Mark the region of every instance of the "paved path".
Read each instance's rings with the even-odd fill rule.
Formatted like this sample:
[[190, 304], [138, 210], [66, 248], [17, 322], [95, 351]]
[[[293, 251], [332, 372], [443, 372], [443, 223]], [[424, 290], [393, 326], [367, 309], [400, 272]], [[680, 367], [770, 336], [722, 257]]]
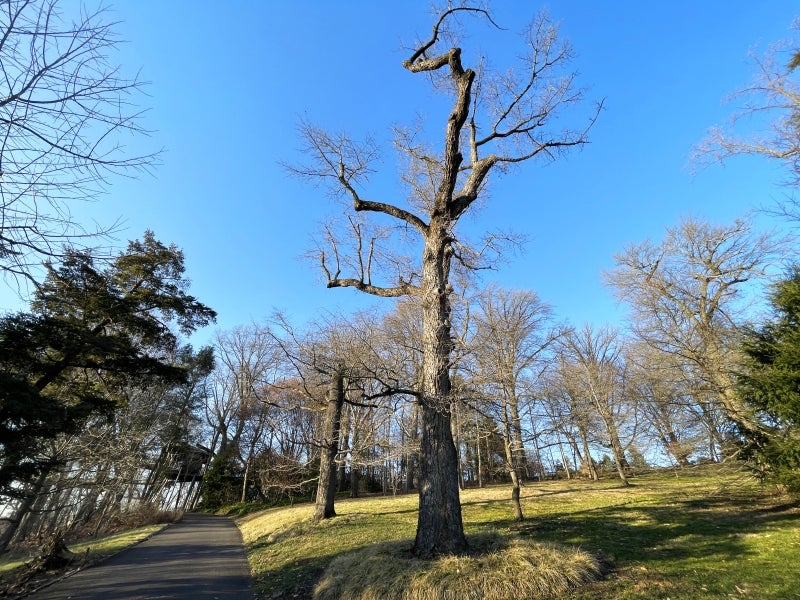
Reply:
[[213, 515], [187, 514], [182, 520], [144, 542], [109, 559], [98, 566], [86, 569], [60, 582], [28, 596], [34, 600], [58, 599], [105, 600], [130, 599], [170, 599], [187, 600], [201, 599], [252, 600], [249, 569], [239, 531], [230, 519]]

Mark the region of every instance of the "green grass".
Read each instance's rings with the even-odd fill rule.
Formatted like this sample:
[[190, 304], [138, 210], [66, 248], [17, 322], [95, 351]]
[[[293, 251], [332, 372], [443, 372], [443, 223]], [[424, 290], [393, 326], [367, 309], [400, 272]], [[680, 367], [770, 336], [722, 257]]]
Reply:
[[[632, 486], [623, 489], [614, 479], [598, 482], [558, 481], [529, 484], [523, 490], [523, 506], [527, 520], [520, 524], [514, 523], [508, 486], [463, 490], [462, 500], [465, 529], [471, 540], [490, 534], [534, 542], [574, 546], [599, 557], [609, 570], [605, 578], [564, 596], [581, 600], [754, 598], [782, 600], [800, 597], [800, 508], [773, 488], [761, 487], [745, 473], [726, 467], [707, 467], [677, 471], [656, 472], [635, 477]], [[312, 598], [312, 591], [333, 561], [355, 551], [369, 552], [377, 544], [388, 543], [399, 549], [411, 547], [415, 531], [417, 495], [337, 500], [338, 517], [316, 525], [311, 522], [313, 508], [309, 505], [264, 510], [237, 519], [245, 540], [258, 598]]]

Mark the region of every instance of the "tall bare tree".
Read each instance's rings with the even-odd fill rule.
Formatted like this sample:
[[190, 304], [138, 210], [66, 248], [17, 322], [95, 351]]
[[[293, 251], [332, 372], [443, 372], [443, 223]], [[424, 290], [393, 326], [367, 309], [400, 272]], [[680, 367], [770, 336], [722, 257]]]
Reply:
[[766, 275], [769, 266], [780, 258], [781, 242], [768, 234], [756, 234], [748, 222], [739, 219], [729, 225], [716, 225], [694, 218], [685, 218], [675, 227], [668, 228], [665, 238], [659, 243], [646, 242], [630, 245], [616, 257], [616, 267], [605, 276], [618, 297], [629, 305], [633, 333], [656, 352], [669, 355], [671, 364], [679, 363], [687, 375], [693, 374], [696, 397], [712, 394], [729, 418], [745, 435], [756, 433], [759, 427], [752, 414], [735, 393], [733, 375], [738, 359], [737, 335], [743, 319], [743, 312], [748, 306], [747, 284], [753, 285]]
[[31, 269], [45, 260], [59, 256], [65, 243], [74, 246], [108, 230], [88, 230], [72, 216], [70, 207], [77, 201], [97, 197], [113, 174], [146, 170], [154, 163], [154, 154], [130, 155], [125, 147], [127, 135], [145, 133], [141, 125], [142, 110], [135, 104], [143, 84], [135, 77], [127, 79], [112, 61], [119, 39], [105, 9], [88, 11], [83, 7], [58, 0], [1, 0], [0, 5], [0, 271], [32, 279]]
[[478, 296], [477, 312], [473, 317], [475, 323], [474, 354], [477, 367], [476, 380], [481, 382], [492, 399], [499, 403], [507, 463], [512, 484], [512, 501], [516, 519], [521, 521], [524, 517], [520, 501], [520, 481], [525, 477], [527, 469], [521, 413], [521, 406], [530, 399], [524, 392], [546, 367], [545, 355], [561, 334], [561, 330], [551, 324], [551, 309], [531, 291], [510, 291], [491, 286]]
[[611, 449], [615, 466], [623, 485], [628, 485], [627, 472], [628, 463], [625, 455], [626, 445], [623, 441], [622, 429], [627, 419], [629, 406], [626, 400], [622, 372], [624, 368], [622, 357], [622, 348], [617, 330], [607, 326], [596, 330], [588, 324], [563, 338], [563, 355], [566, 360], [567, 379], [573, 382], [577, 389], [575, 394], [579, 399], [593, 407], [602, 426], [602, 434], [607, 445]]
[[576, 462], [576, 468], [587, 476], [596, 481], [599, 477], [591, 451], [597, 417], [595, 412], [587, 402], [578, 380], [572, 374], [573, 366], [563, 354], [559, 359], [556, 367], [548, 376], [543, 387], [543, 402], [546, 413], [556, 434], [556, 440], [560, 447], [562, 434], [572, 449]]
[[345, 403], [367, 408], [375, 407], [371, 400], [390, 396], [400, 390], [392, 369], [386, 369], [377, 338], [378, 326], [374, 316], [365, 312], [348, 319], [332, 315], [315, 321], [304, 334], [297, 332], [283, 315], [277, 315], [277, 320], [286, 334], [281, 343], [284, 353], [292, 363], [303, 383], [303, 392], [323, 417], [316, 442], [319, 449], [319, 470], [314, 520], [318, 521], [336, 516], [334, 503], [337, 486], [337, 470], [343, 455], [348, 453], [342, 449], [342, 419]]
[[[462, 4], [440, 13], [429, 37], [416, 44], [402, 65], [410, 73], [425, 76], [449, 93], [453, 104], [444, 121], [444, 138], [438, 151], [425, 141], [422, 132], [396, 128], [395, 143], [406, 163], [403, 178], [410, 188], [407, 205], [363, 198], [363, 185], [380, 154], [374, 141], [357, 142], [344, 135], [335, 135], [306, 122], [300, 126], [310, 164], [290, 167], [299, 176], [327, 182], [351, 200], [356, 215], [349, 217], [347, 235], [339, 238], [334, 227], [326, 229], [326, 243], [319, 255], [329, 288], [351, 287], [368, 294], [385, 297], [417, 296], [422, 310], [422, 381], [416, 395], [421, 407], [420, 504], [414, 553], [421, 557], [463, 552], [466, 548], [459, 496], [458, 458], [451, 431], [451, 358], [454, 347], [451, 324], [452, 267], [474, 268], [482, 264], [483, 257], [458, 235], [456, 225], [487, 187], [489, 173], [539, 157], [553, 159], [564, 150], [584, 144], [596, 112], [585, 127], [576, 130], [556, 128], [556, 114], [580, 101], [583, 94], [574, 87], [574, 74], [565, 70], [571, 58], [570, 47], [558, 39], [556, 27], [544, 16], [536, 17], [523, 36], [528, 50], [519, 70], [492, 72], [464, 67], [461, 50], [450, 29], [463, 17], [474, 17], [494, 26], [487, 10]], [[418, 258], [398, 257], [390, 244], [392, 232], [418, 234]], [[383, 217], [375, 223], [395, 223], [395, 230], [379, 229], [362, 216]]]
[[629, 343], [626, 348], [629, 385], [639, 400], [640, 413], [646, 425], [646, 435], [662, 446], [665, 452], [680, 466], [690, 465], [690, 457], [698, 454], [708, 435], [704, 430], [702, 416], [701, 399], [692, 397], [693, 385], [687, 378], [680, 361], [675, 361], [674, 357], [654, 350], [645, 344]]
[[266, 435], [272, 409], [270, 399], [273, 386], [284, 378], [286, 366], [284, 355], [269, 328], [265, 325], [251, 324], [216, 333], [215, 345], [219, 359], [214, 375], [210, 401], [205, 405], [205, 421], [210, 430], [210, 447], [214, 457], [213, 468], [204, 482], [204, 502], [209, 506], [224, 501], [234, 501], [233, 482], [215, 483], [213, 474], [223, 468], [234, 468], [242, 475], [241, 488], [238, 495], [245, 502], [248, 489], [254, 483], [253, 470], [255, 457], [262, 444], [262, 436]]

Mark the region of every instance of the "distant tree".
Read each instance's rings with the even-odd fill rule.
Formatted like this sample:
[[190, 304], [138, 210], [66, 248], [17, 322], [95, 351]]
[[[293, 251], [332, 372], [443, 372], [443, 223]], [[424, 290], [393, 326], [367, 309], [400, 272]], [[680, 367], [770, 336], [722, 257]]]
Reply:
[[[267, 432], [270, 413], [273, 409], [270, 402], [272, 386], [284, 377], [285, 358], [268, 326], [254, 324], [247, 326], [240, 326], [225, 332], [217, 332], [215, 343], [218, 365], [214, 378], [213, 397], [214, 401], [207, 406], [207, 422], [212, 429], [211, 448], [213, 453], [224, 456], [219, 460], [237, 462], [241, 465], [240, 496], [242, 502], [246, 500], [248, 489], [254, 482], [252, 474], [253, 462]], [[212, 481], [211, 477], [204, 480], [204, 498], [210, 498]], [[233, 480], [221, 478], [218, 482], [227, 485]]]
[[800, 267], [795, 266], [787, 278], [774, 285], [770, 300], [775, 315], [761, 328], [749, 331], [743, 346], [748, 359], [745, 371], [739, 376], [739, 392], [746, 403], [754, 410], [759, 421], [762, 425], [762, 435], [751, 442], [753, 462], [762, 476], [780, 482], [796, 493], [800, 493], [800, 383]]
[[[393, 310], [384, 315], [381, 324], [381, 330], [385, 340], [387, 354], [392, 356], [391, 361], [398, 378], [407, 390], [417, 390], [421, 388], [423, 356], [422, 347], [423, 331], [422, 310], [417, 298], [413, 296], [399, 299]], [[413, 404], [409, 412], [404, 410], [400, 423], [403, 433], [403, 446], [405, 474], [404, 490], [407, 492], [418, 488], [419, 456], [421, 432], [420, 427], [420, 405], [412, 395]]]
[[372, 315], [361, 312], [350, 319], [334, 316], [319, 319], [310, 325], [304, 334], [297, 333], [284, 317], [279, 315], [278, 320], [285, 333], [281, 345], [286, 356], [293, 365], [302, 381], [302, 391], [307, 400], [307, 407], [321, 414], [320, 425], [314, 442], [319, 452], [319, 465], [314, 520], [318, 521], [336, 516], [335, 499], [338, 481], [337, 473], [342, 451], [342, 418], [346, 403], [369, 406], [370, 396], [383, 397], [394, 393], [395, 385], [379, 385], [375, 393], [367, 394], [368, 381], [382, 379], [382, 360], [374, 358], [377, 348], [376, 335], [379, 328]]
[[630, 421], [632, 407], [626, 394], [624, 371], [623, 349], [619, 333], [616, 329], [608, 326], [595, 330], [591, 325], [586, 325], [579, 330], [573, 331], [561, 339], [563, 364], [572, 394], [584, 407], [580, 412], [586, 412], [586, 404], [593, 409], [600, 424], [600, 431], [605, 443], [611, 450], [614, 466], [624, 486], [629, 484], [626, 471], [629, 465], [625, 453], [628, 445], [623, 442], [623, 426]]
[[74, 433], [91, 414], [110, 413], [122, 399], [120, 391], [135, 380], [183, 382], [188, 372], [172, 360], [179, 343], [173, 325], [186, 334], [215, 320], [215, 312], [187, 293], [182, 252], [173, 246], [164, 246], [148, 231], [142, 240], [131, 242], [108, 266], [100, 266], [88, 251], [67, 250], [61, 265], [47, 264], [47, 276], [37, 289], [29, 312], [0, 318], [0, 374], [3, 383], [0, 401], [0, 495], [21, 500], [16, 515], [0, 538], [2, 551], [47, 474], [56, 464], [43, 450], [47, 442], [61, 433]]
[[696, 455], [706, 437], [703, 430], [702, 411], [698, 409], [702, 399], [691, 397], [691, 386], [686, 384], [680, 362], [670, 355], [655, 351], [647, 344], [629, 343], [626, 348], [627, 375], [628, 385], [639, 400], [640, 414], [645, 425], [644, 434], [662, 446], [665, 452], [680, 466], [689, 466], [691, 456]]
[[44, 260], [58, 259], [65, 244], [73, 247], [109, 230], [88, 230], [71, 215], [70, 207], [74, 202], [98, 197], [111, 175], [146, 170], [154, 163], [154, 154], [131, 155], [126, 148], [129, 136], [144, 133], [139, 120], [143, 112], [136, 104], [143, 83], [136, 78], [126, 78], [113, 60], [119, 39], [105, 9], [90, 11], [79, 5], [58, 0], [3, 0], [0, 4], [0, 192], [0, 269], [6, 273], [33, 279], [32, 270]]
[[[416, 44], [402, 66], [411, 73], [425, 76], [452, 96], [452, 109], [447, 117], [440, 152], [424, 141], [421, 132], [397, 128], [395, 143], [407, 165], [402, 175], [410, 190], [408, 205], [364, 199], [362, 186], [374, 168], [379, 152], [372, 140], [361, 144], [344, 135], [334, 135], [306, 122], [300, 126], [310, 164], [290, 167], [300, 177], [330, 182], [334, 189], [351, 199], [354, 212], [378, 217], [377, 223], [394, 222], [398, 227], [393, 231], [419, 235], [418, 260], [393, 252], [385, 229], [369, 228], [370, 222], [349, 216], [347, 233], [340, 236], [332, 225], [325, 230], [326, 244], [319, 255], [329, 288], [351, 287], [368, 294], [385, 297], [417, 296], [422, 310], [422, 378], [416, 395], [421, 407], [421, 438], [419, 474], [420, 507], [413, 553], [420, 557], [463, 552], [466, 548], [459, 497], [458, 457], [451, 429], [451, 361], [453, 349], [452, 320], [453, 267], [475, 268], [485, 264], [484, 252], [473, 250], [455, 229], [459, 221], [486, 189], [489, 174], [538, 157], [553, 159], [567, 149], [584, 145], [592, 120], [579, 130], [558, 129], [558, 115], [581, 100], [581, 92], [574, 87], [574, 74], [564, 70], [571, 57], [570, 47], [557, 39], [557, 28], [544, 17], [537, 18], [525, 32], [527, 51], [520, 70], [489, 72], [480, 63], [476, 70], [464, 67], [462, 53], [450, 29], [459, 17], [474, 16], [494, 25], [486, 9], [461, 4], [441, 12], [429, 38]], [[372, 277], [379, 272], [386, 278], [382, 284]], [[492, 247], [491, 237], [484, 248]]]
[[96, 535], [122, 523], [137, 512], [190, 506], [202, 466], [202, 451], [193, 446], [197, 433], [196, 408], [204, 392], [203, 381], [213, 365], [212, 348], [204, 348], [195, 354], [191, 347], [181, 347], [173, 358], [174, 363], [185, 368], [188, 374], [186, 380], [177, 384], [154, 380], [139, 380], [122, 390], [116, 390], [123, 399], [112, 415], [91, 415], [81, 425], [80, 430], [70, 435], [61, 435], [47, 443], [47, 454], [56, 466], [47, 474], [45, 483], [11, 542], [24, 543], [32, 536], [46, 536], [58, 530], [66, 532], [79, 527]]
[[616, 257], [616, 266], [606, 277], [619, 299], [629, 304], [631, 330], [637, 338], [652, 349], [654, 357], [665, 355], [664, 362], [678, 367], [693, 385], [689, 393], [696, 399], [712, 398], [743, 435], [758, 435], [759, 427], [751, 411], [736, 394], [733, 376], [740, 355], [738, 337], [748, 304], [745, 286], [765, 279], [768, 267], [781, 257], [781, 241], [768, 234], [756, 234], [748, 222], [739, 219], [729, 225], [718, 226], [693, 218], [685, 218], [675, 227], [668, 228], [665, 238], [659, 243], [646, 242], [630, 245]]
[[481, 383], [489, 400], [498, 404], [507, 464], [512, 485], [512, 502], [516, 520], [521, 521], [524, 517], [520, 501], [521, 480], [527, 475], [528, 459], [525, 453], [525, 440], [521, 417], [522, 409], [530, 399], [525, 392], [545, 368], [547, 355], [564, 331], [551, 323], [551, 310], [535, 293], [528, 291], [509, 291], [490, 286], [477, 298], [477, 310], [473, 315], [475, 329], [473, 347], [476, 367], [475, 380]]
[[227, 445], [215, 454], [203, 476], [202, 497], [202, 508], [207, 509], [216, 509], [240, 501], [243, 477], [243, 470], [238, 458], [236, 450], [232, 445]]
[[[598, 417], [586, 399], [579, 380], [572, 375], [574, 365], [563, 355], [558, 358], [556, 365], [546, 377], [541, 390], [542, 403], [552, 429], [555, 433], [557, 442], [561, 450], [561, 436], [563, 436], [576, 459], [576, 468], [582, 473], [593, 480], [598, 480], [598, 474], [591, 453], [591, 447], [595, 439], [596, 422]], [[566, 467], [567, 461], [563, 460]]]

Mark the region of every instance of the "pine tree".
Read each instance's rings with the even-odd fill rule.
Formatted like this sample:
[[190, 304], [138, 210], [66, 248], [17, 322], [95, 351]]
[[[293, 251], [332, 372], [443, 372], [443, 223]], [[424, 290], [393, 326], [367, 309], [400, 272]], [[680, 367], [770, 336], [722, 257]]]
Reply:
[[739, 378], [741, 396], [752, 409], [762, 426], [763, 433], [755, 439], [750, 439], [749, 449], [755, 466], [763, 477], [781, 483], [794, 492], [800, 492], [800, 391], [800, 266], [795, 266], [788, 277], [775, 285], [770, 300], [774, 313], [773, 318], [759, 329], [750, 332], [742, 347], [748, 359], [746, 371]]

